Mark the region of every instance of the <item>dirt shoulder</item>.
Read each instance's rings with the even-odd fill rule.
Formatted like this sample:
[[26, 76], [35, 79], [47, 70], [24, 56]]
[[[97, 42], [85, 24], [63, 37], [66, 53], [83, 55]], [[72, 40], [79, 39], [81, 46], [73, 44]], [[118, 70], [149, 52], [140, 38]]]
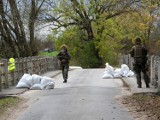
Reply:
[[15, 97], [16, 101], [15, 100], [14, 104], [11, 104], [4, 107], [6, 108], [3, 108], [4, 112], [0, 115], [0, 120], [16, 120], [20, 114], [21, 113], [28, 107], [26, 103], [28, 100], [24, 98], [19, 97]]
[[135, 94], [126, 96], [119, 97], [117, 100], [126, 108], [127, 108], [128, 112], [132, 115], [135, 120], [160, 120], [160, 95], [159, 95], [156, 93], [139, 93]]

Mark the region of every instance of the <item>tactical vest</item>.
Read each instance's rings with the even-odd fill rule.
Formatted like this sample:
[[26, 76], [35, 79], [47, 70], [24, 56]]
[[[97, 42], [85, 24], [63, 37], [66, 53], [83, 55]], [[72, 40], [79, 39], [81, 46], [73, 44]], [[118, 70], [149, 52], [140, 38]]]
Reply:
[[141, 45], [138, 45], [134, 46], [134, 63], [138, 65], [144, 65], [145, 63], [145, 57], [146, 55], [145, 50]]
[[143, 47], [140, 45], [136, 45], [134, 48], [134, 57], [137, 58], [143, 57]]

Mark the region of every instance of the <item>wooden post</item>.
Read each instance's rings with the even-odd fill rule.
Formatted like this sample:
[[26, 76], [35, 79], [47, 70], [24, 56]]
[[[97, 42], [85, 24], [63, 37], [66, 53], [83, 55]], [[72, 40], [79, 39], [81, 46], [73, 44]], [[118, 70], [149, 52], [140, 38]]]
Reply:
[[23, 58], [23, 65], [24, 73], [28, 73], [28, 69], [27, 62], [27, 58], [25, 58], [27, 57]]
[[24, 59], [20, 58], [19, 65], [20, 76], [19, 77], [21, 78], [23, 76], [24, 72], [23, 64], [23, 60]]
[[3, 87], [8, 88], [9, 88], [8, 77], [8, 60], [6, 59], [2, 59], [1, 61], [4, 65], [2, 68], [3, 78], [4, 76], [4, 81], [3, 81], [5, 86]]
[[158, 58], [159, 57], [155, 56], [154, 55], [153, 62], [152, 68], [153, 66], [152, 71], [152, 80], [151, 84], [155, 86], [156, 88], [158, 84], [157, 82], [159, 81], [157, 80], [158, 78], [158, 72], [157, 74], [158, 70]]
[[130, 53], [128, 56], [128, 66], [131, 70], [132, 66], [132, 60], [131, 62], [132, 59]]
[[[58, 59], [55, 57], [53, 59], [54, 64], [53, 64], [54, 67], [53, 70], [57, 70], [58, 69]], [[122, 61], [121, 61], [121, 64], [120, 65], [122, 64]], [[121, 59], [122, 60], [122, 59]]]
[[32, 56], [31, 60], [31, 64], [32, 66], [31, 65], [32, 69], [32, 74], [34, 74], [34, 58]]
[[158, 67], [158, 92], [160, 92], [160, 57], [159, 59], [158, 62], [159, 60]]
[[57, 58], [55, 58], [55, 64], [56, 68], [55, 66], [56, 69], [54, 70], [58, 70], [59, 68], [59, 62]]
[[13, 71], [11, 72], [10, 73], [10, 77], [11, 85], [14, 86], [15, 84], [15, 72]]
[[29, 57], [27, 59], [27, 68], [28, 66], [27, 70], [28, 68], [28, 73], [31, 74], [33, 73], [32, 68], [32, 59], [33, 58]]
[[48, 66], [47, 62], [47, 58], [45, 56], [44, 61], [44, 67], [45, 73], [47, 70]]
[[44, 58], [40, 58], [40, 64], [39, 62], [40, 66], [40, 74], [41, 74], [45, 72], [44, 68], [45, 64], [45, 62]]
[[2, 76], [2, 65], [4, 64], [0, 63], [0, 92], [2, 88], [2, 78], [1, 80]]
[[37, 61], [37, 74], [41, 75], [39, 74], [41, 74], [41, 69], [40, 58], [38, 58]]
[[15, 58], [15, 69], [16, 67], [15, 72], [15, 77], [14, 75], [15, 79], [15, 83], [17, 83], [19, 80], [19, 62], [18, 58]]
[[[119, 61], [119, 67], [122, 63], [123, 65], [123, 55], [121, 54], [118, 55]], [[55, 58], [54, 56], [54, 60], [55, 62]]]
[[51, 58], [48, 58], [48, 71], [52, 70], [53, 64], [52, 65], [53, 62]]
[[153, 86], [153, 68], [154, 60], [154, 56], [152, 55], [150, 59], [150, 81]]

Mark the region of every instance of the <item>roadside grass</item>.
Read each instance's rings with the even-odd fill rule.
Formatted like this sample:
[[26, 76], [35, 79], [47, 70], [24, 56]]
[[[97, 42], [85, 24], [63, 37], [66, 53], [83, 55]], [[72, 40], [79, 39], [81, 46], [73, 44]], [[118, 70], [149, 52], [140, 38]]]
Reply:
[[[39, 56], [43, 56], [56, 57], [59, 52], [60, 51], [56, 51], [52, 52], [48, 53], [50, 52], [39, 52], [38, 54]], [[78, 66], [76, 65], [81, 66], [77, 63], [79, 62], [77, 62], [73, 59], [71, 59], [70, 62], [70, 66], [73, 66], [71, 65], [76, 66]]]
[[44, 56], [55, 57], [58, 53], [58, 51], [53, 51], [55, 52], [41, 52], [37, 53], [40, 55], [38, 56]]
[[16, 107], [16, 104], [17, 106], [20, 101], [21, 100], [17, 97], [3, 97], [1, 98], [0, 99], [0, 118], [6, 113], [8, 109], [10, 109], [14, 107]]
[[131, 109], [132, 109], [140, 114], [142, 115], [139, 116], [141, 116], [143, 115], [140, 113], [144, 112], [147, 117], [147, 120], [160, 120], [160, 96], [156, 93], [136, 93], [138, 94], [134, 94], [131, 96], [124, 97], [122, 101], [122, 104], [124, 104]]

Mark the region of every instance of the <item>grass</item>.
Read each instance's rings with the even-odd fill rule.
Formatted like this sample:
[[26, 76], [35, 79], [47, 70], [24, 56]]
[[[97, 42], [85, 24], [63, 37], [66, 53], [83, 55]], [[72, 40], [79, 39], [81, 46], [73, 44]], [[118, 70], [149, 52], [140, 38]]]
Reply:
[[55, 57], [58, 53], [58, 51], [56, 51], [52, 52], [48, 53], [50, 52], [39, 52], [39, 55], [42, 56], [46, 56], [53, 57], [54, 56]]
[[3, 97], [1, 98], [0, 99], [0, 116], [1, 118], [3, 114], [4, 115], [6, 111], [10, 108], [14, 107], [15, 106], [19, 103], [20, 99], [16, 97]]

